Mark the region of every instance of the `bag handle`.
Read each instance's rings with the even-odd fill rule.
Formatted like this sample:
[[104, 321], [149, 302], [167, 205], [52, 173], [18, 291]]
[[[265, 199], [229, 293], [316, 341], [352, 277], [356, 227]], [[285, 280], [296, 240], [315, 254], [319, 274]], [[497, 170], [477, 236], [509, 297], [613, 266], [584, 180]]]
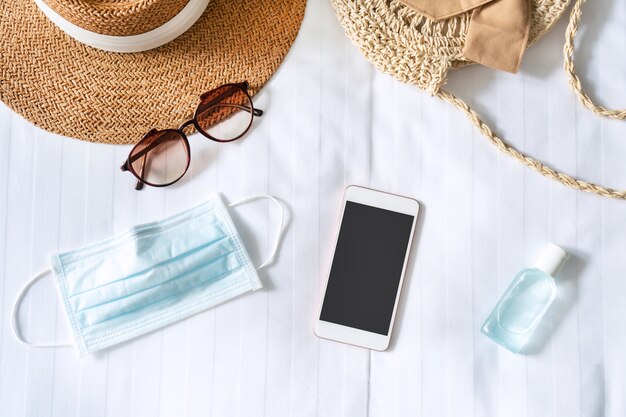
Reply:
[[547, 166], [542, 162], [527, 155], [521, 152], [497, 136], [491, 129], [470, 106], [461, 99], [446, 90], [440, 89], [435, 95], [441, 99], [452, 104], [461, 110], [468, 118], [480, 131], [487, 139], [490, 143], [509, 156], [515, 159], [544, 176], [557, 181], [569, 187], [607, 197], [626, 199], [626, 191], [620, 191], [610, 188], [605, 187], [576, 178]]
[[564, 68], [568, 78], [570, 86], [582, 104], [598, 116], [621, 120], [626, 119], [626, 109], [620, 109], [614, 110], [595, 104], [589, 96], [584, 91], [580, 80], [575, 71], [575, 66], [573, 61], [574, 45], [574, 40], [578, 30], [578, 25], [580, 21], [582, 13], [582, 6], [587, 0], [577, 0], [572, 10], [566, 32], [566, 38], [563, 51], [564, 55]]
[[[626, 191], [620, 191], [576, 178], [547, 166], [542, 162], [523, 153], [497, 136], [492, 130], [467, 103], [450, 92], [440, 88], [435, 94], [439, 98], [459, 108], [467, 117], [471, 123], [475, 125], [489, 142], [501, 151], [542, 175], [569, 187], [607, 197], [622, 199], [626, 199]], [[564, 49], [564, 66], [574, 92], [585, 106], [599, 116], [622, 120], [626, 118], [626, 110], [611, 110], [595, 104], [584, 92], [579, 79], [575, 72], [572, 58], [574, 41], [581, 15], [581, 6], [587, 0], [577, 0], [571, 13], [568, 27], [566, 33], [566, 41]]]

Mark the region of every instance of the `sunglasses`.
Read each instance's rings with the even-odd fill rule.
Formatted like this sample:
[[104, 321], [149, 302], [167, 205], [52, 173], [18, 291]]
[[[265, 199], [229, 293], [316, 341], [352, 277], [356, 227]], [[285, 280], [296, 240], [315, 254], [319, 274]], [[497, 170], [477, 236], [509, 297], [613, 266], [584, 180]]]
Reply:
[[242, 137], [249, 129], [255, 116], [263, 116], [263, 110], [255, 109], [248, 91], [248, 81], [240, 83], [225, 84], [201, 95], [199, 104], [192, 119], [185, 122], [177, 129], [151, 130], [132, 148], [126, 161], [121, 167], [121, 171], [130, 171], [137, 179], [136, 190], [142, 189], [144, 184], [156, 187], [165, 187], [173, 184], [182, 178], [189, 168], [190, 160], [190, 145], [184, 130], [191, 125], [201, 134], [211, 140], [221, 143], [232, 142]]

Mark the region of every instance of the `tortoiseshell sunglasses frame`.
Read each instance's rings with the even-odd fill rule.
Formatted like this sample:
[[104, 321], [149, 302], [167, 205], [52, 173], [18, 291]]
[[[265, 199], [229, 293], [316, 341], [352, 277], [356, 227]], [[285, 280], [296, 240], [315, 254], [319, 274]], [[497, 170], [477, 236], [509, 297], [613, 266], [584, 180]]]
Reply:
[[[190, 126], [194, 127], [196, 131], [209, 139], [219, 143], [225, 143], [234, 141], [245, 135], [251, 126], [253, 121], [254, 116], [261, 117], [264, 111], [254, 108], [252, 100], [248, 91], [249, 87], [249, 83], [245, 81], [240, 83], [228, 83], [215, 88], [206, 92], [200, 96], [200, 103], [195, 110], [193, 118], [184, 122], [176, 129], [150, 130], [131, 150], [127, 159], [120, 168], [123, 171], [130, 171], [137, 179], [135, 190], [141, 190], [144, 184], [155, 187], [165, 187], [173, 184], [180, 180], [186, 173], [189, 167], [191, 158], [189, 141], [184, 131], [184, 129]], [[161, 135], [142, 150], [135, 155], [133, 154], [136, 148], [156, 134], [161, 132], [171, 132], [179, 135], [185, 147], [187, 159], [186, 166], [183, 172], [176, 180], [163, 184], [158, 184], [152, 183], [143, 178], [143, 170], [145, 166], [146, 156], [149, 151], [159, 145], [167, 135]], [[220, 104], [222, 100], [235, 94], [238, 91], [243, 92], [248, 100], [250, 107], [243, 106], [232, 104], [229, 105], [251, 113], [250, 121], [243, 132], [234, 138], [224, 140], [214, 137], [199, 126], [198, 119], [200, 109], [205, 111], [215, 105]], [[132, 164], [141, 157], [144, 157], [142, 164], [142, 173], [137, 173]], [[221, 94], [205, 102], [208, 97], [217, 90], [232, 87]]]

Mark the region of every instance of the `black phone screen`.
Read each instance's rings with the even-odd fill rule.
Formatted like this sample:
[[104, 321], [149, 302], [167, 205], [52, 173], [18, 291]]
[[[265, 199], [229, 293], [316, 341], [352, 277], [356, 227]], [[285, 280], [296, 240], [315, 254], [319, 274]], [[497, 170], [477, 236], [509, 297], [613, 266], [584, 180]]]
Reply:
[[358, 203], [347, 201], [345, 207], [320, 316], [321, 320], [384, 335], [388, 334], [413, 223], [414, 216], [374, 207]]

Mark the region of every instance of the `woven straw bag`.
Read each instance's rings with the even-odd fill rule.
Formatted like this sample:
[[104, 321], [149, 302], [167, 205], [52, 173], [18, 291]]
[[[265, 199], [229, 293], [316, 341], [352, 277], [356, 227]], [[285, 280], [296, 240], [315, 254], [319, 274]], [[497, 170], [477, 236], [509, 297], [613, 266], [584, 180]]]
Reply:
[[[473, 63], [463, 57], [462, 53], [472, 11], [448, 19], [434, 22], [395, 0], [331, 0], [339, 21], [345, 29], [347, 35], [359, 48], [363, 55], [379, 69], [403, 82], [415, 85], [459, 108], [490, 142], [503, 152], [543, 175], [575, 189], [615, 198], [626, 199], [626, 191], [620, 191], [587, 182], [551, 168], [540, 161], [522, 153], [497, 136], [492, 130], [468, 104], [442, 87], [449, 71]], [[626, 110], [611, 110], [594, 103], [584, 91], [576, 74], [573, 59], [574, 42], [581, 16], [581, 8], [586, 0], [576, 0], [570, 16], [564, 49], [564, 65], [571, 87], [582, 104], [599, 116], [622, 120], [626, 118]], [[531, 12], [531, 24], [528, 45], [532, 45], [553, 26], [568, 6], [570, 0], [530, 0]]]

